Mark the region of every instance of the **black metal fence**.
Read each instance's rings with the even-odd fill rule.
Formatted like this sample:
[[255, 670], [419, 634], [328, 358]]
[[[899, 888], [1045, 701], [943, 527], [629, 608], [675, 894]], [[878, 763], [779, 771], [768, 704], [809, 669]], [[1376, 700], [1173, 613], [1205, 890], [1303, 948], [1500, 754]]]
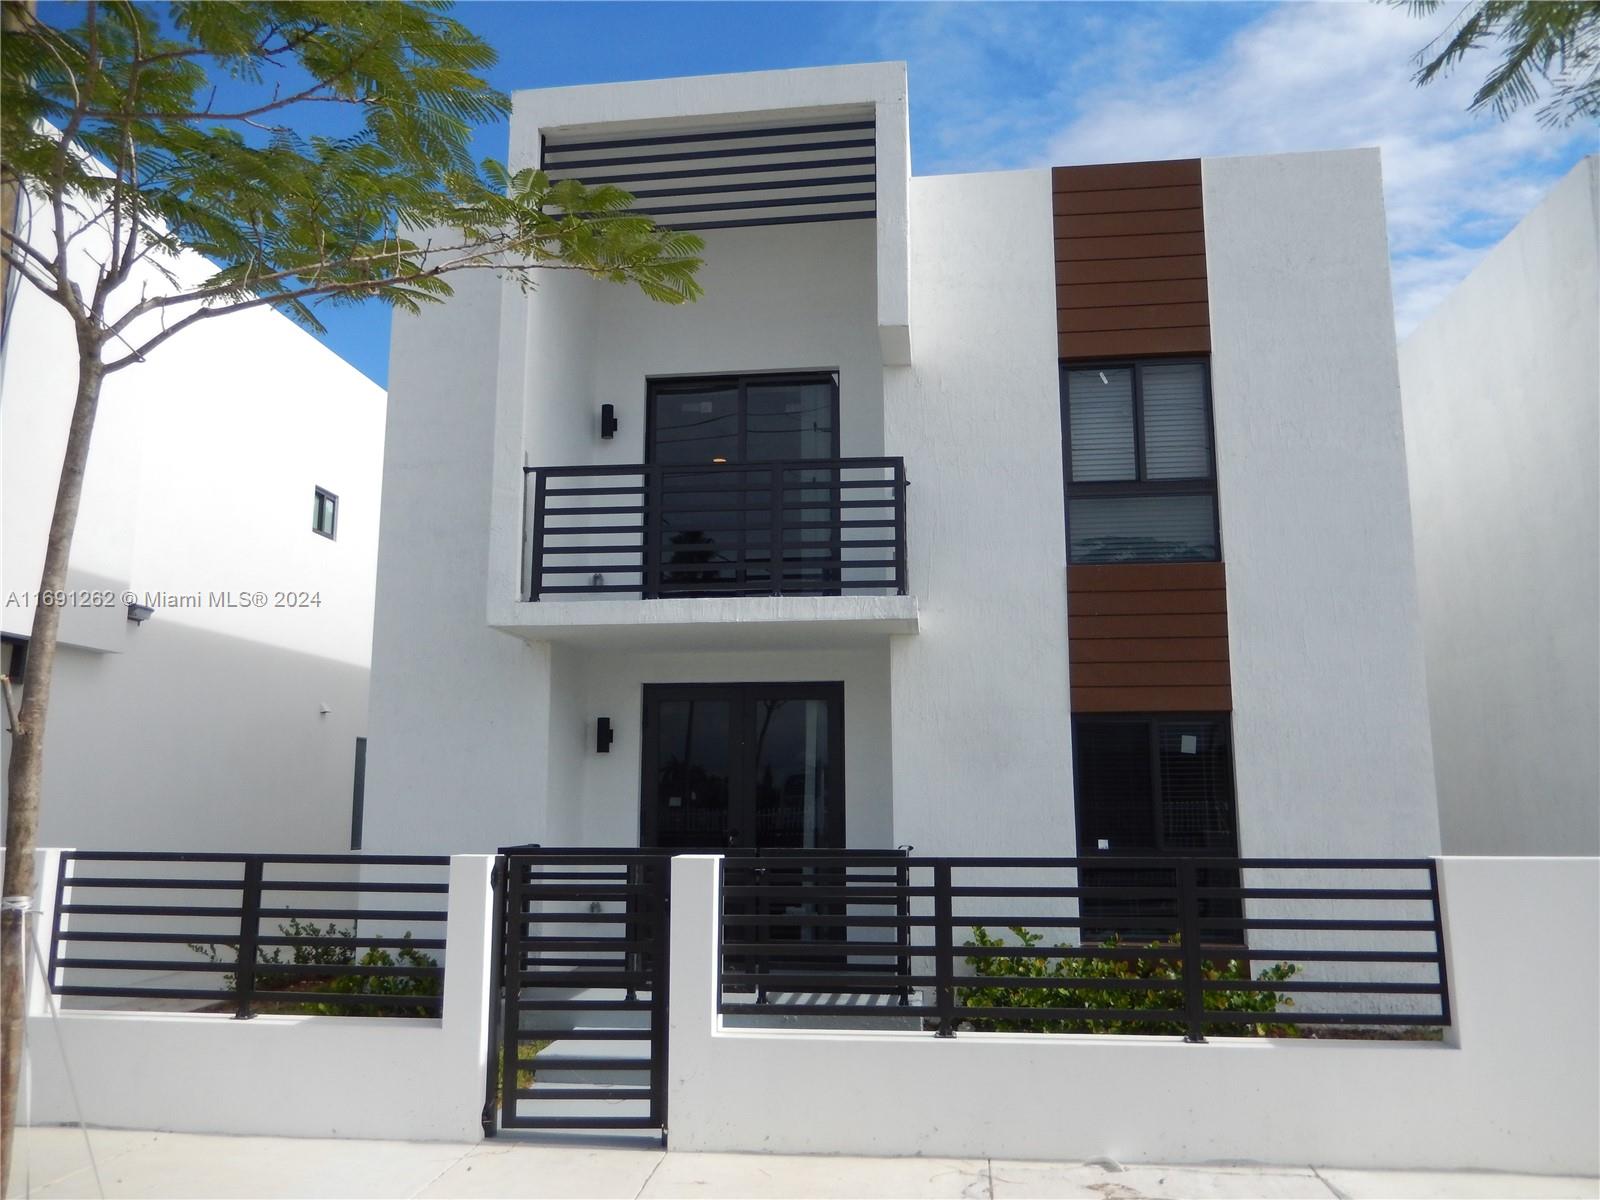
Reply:
[[947, 1037], [961, 1030], [1177, 1033], [1196, 1041], [1211, 1033], [1298, 1035], [1321, 1026], [1442, 1027], [1451, 1022], [1436, 866], [1428, 859], [1007, 858], [839, 857], [812, 855], [724, 863], [720, 1010], [724, 1015], [860, 1018], [862, 993], [895, 995], [894, 1013], [921, 1019]]
[[766, 462], [527, 468], [527, 599], [577, 594], [641, 596], [775, 595], [906, 592], [906, 481], [903, 458], [881, 457]]
[[442, 1001], [449, 857], [442, 856], [324, 855], [68, 851], [60, 859], [49, 967], [55, 994], [148, 1006], [231, 1010], [240, 1019], [256, 1015], [257, 1008], [329, 1014], [439, 1015]]

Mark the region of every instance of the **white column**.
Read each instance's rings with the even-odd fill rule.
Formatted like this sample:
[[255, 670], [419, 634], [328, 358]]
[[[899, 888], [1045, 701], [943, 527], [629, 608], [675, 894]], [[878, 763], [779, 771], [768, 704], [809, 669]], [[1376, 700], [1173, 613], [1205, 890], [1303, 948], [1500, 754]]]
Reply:
[[[48, 1014], [47, 994], [50, 983], [47, 973], [39, 967], [40, 960], [48, 964], [56, 904], [56, 884], [63, 854], [70, 852], [59, 847], [35, 851], [36, 885], [33, 908], [27, 919], [38, 951], [37, 959], [30, 950], [26, 965], [26, 1016], [42, 1016]], [[70, 898], [69, 893], [63, 895], [64, 902]]]
[[448, 1105], [439, 1109], [449, 1127], [440, 1129], [438, 1136], [476, 1140], [483, 1134], [479, 1121], [488, 1066], [488, 1045], [491, 998], [497, 981], [490, 979], [493, 939], [499, 936], [490, 875], [496, 858], [492, 855], [460, 854], [451, 856], [446, 928], [446, 961], [441, 1020], [443, 1047], [439, 1060], [448, 1075]]
[[668, 1063], [668, 1149], [691, 1147], [697, 1142], [696, 1119], [716, 1112], [715, 1073], [711, 1069], [712, 1038], [721, 1025], [717, 1011], [720, 892], [723, 859], [721, 855], [683, 855], [672, 858], [671, 874]]

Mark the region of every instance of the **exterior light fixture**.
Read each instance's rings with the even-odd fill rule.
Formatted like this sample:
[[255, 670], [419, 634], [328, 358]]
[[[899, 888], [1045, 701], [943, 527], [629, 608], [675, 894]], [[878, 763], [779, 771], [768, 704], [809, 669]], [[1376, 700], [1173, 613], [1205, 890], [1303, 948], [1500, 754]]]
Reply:
[[601, 404], [600, 413], [600, 439], [607, 440], [612, 439], [620, 426], [615, 412], [615, 406], [610, 403]]
[[711, 461], [715, 464], [726, 464], [728, 460], [722, 456], [716, 456]]
[[152, 616], [154, 611], [153, 607], [135, 602], [129, 602], [127, 606], [127, 619], [137, 624], [141, 624]]
[[602, 716], [596, 719], [596, 753], [608, 753], [614, 739], [611, 718]]

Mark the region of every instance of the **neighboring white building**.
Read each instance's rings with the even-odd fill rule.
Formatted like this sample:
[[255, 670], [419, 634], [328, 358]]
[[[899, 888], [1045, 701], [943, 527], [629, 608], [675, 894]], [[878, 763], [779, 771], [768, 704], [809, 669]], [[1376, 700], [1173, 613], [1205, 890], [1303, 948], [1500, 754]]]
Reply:
[[1443, 842], [1448, 854], [1600, 854], [1600, 156], [1581, 161], [1403, 344], [1400, 360]]
[[[384, 391], [281, 314], [261, 308], [197, 325], [154, 352], [149, 360], [108, 377], [94, 434], [67, 584], [77, 595], [64, 612], [48, 717], [40, 843], [88, 848], [343, 851], [350, 846], [357, 738], [365, 735], [385, 402]], [[76, 356], [70, 321], [60, 308], [15, 280], [0, 367], [0, 585], [8, 673], [25, 650], [73, 397]], [[312, 528], [318, 488], [338, 499], [332, 538]], [[186, 254], [169, 264], [186, 283], [205, 279], [215, 268], [199, 255]], [[146, 263], [124, 294], [170, 286]], [[127, 593], [153, 610], [141, 623], [131, 618]]]
[[[911, 177], [904, 66], [879, 64], [518, 92], [509, 164], [628, 186], [647, 210], [706, 236], [703, 301], [670, 309], [619, 286], [553, 273], [532, 294], [485, 279], [464, 279], [450, 303], [395, 320], [375, 640], [366, 845], [385, 850], [481, 851], [512, 843], [885, 847], [910, 842], [922, 853], [1055, 854], [1203, 852], [1278, 855], [1436, 854], [1439, 838], [1410, 526], [1379, 160], [1373, 150]], [[785, 547], [775, 587], [770, 547]]]

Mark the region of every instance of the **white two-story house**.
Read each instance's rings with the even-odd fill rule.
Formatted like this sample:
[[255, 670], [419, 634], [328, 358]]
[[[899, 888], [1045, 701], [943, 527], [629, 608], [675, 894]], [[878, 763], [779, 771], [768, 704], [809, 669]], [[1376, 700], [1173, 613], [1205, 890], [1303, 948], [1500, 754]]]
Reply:
[[704, 300], [670, 309], [621, 286], [552, 271], [531, 294], [489, 279], [462, 279], [451, 302], [394, 321], [374, 649], [366, 848], [478, 852], [509, 844], [699, 847], [893, 847], [933, 854], [1431, 854], [1439, 845], [1379, 164], [1374, 149], [917, 177], [910, 173], [905, 68], [899, 63], [525, 91], [515, 97], [509, 165], [628, 188], [643, 211], [705, 237]]

